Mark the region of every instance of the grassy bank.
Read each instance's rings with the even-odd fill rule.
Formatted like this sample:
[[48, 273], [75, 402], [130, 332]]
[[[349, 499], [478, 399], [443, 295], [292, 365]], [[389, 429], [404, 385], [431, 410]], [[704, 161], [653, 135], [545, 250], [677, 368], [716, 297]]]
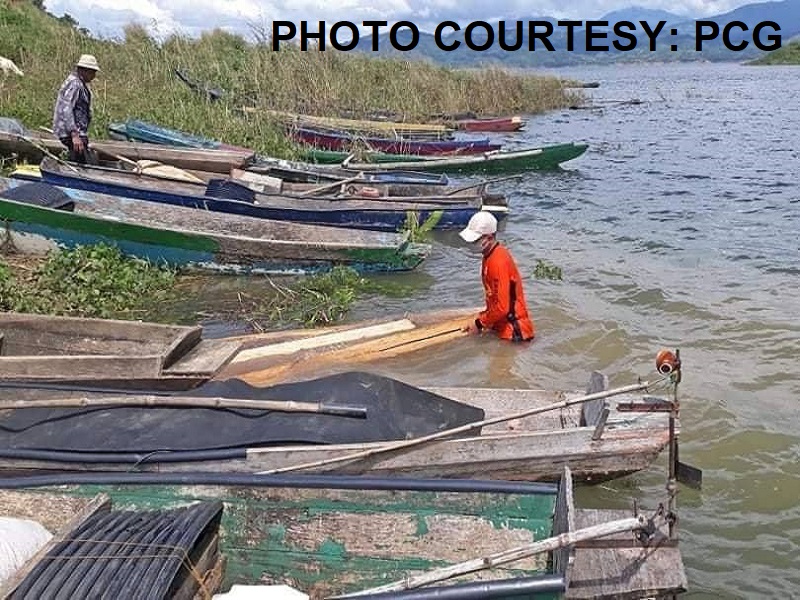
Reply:
[[[54, 99], [59, 86], [81, 53], [95, 53], [103, 70], [94, 83], [94, 118], [91, 134], [97, 139], [105, 137], [109, 122], [136, 117], [280, 156], [292, 156], [292, 149], [275, 123], [262, 113], [243, 115], [237, 110], [244, 101], [257, 107], [330, 115], [348, 111], [356, 117], [384, 109], [416, 120], [432, 114], [474, 112], [480, 114], [537, 113], [579, 103], [579, 92], [563, 88], [558, 78], [513, 74], [498, 69], [461, 71], [415, 62], [373, 58], [328, 50], [303, 52], [288, 45], [278, 53], [263, 45], [248, 44], [244, 39], [218, 30], [196, 39], [173, 37], [158, 45], [141, 27], [129, 26], [122, 41], [96, 40], [72, 24], [57, 20], [28, 1], [0, 0], [0, 54], [13, 60], [26, 74], [22, 77], [0, 75], [0, 115], [17, 117], [30, 127], [50, 126]], [[211, 82], [227, 91], [226, 102], [207, 102], [174, 76], [177, 67], [199, 80]]]
[[765, 53], [762, 57], [748, 63], [752, 65], [800, 65], [800, 40], [796, 40], [775, 51]]

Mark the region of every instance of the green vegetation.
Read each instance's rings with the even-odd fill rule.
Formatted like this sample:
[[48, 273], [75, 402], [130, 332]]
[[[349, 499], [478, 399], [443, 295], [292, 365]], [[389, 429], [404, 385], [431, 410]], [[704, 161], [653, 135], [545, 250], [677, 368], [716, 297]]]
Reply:
[[562, 280], [562, 270], [559, 266], [552, 265], [541, 259], [538, 259], [534, 269], [534, 277], [537, 279]]
[[[102, 69], [94, 83], [94, 117], [90, 136], [105, 139], [108, 123], [134, 117], [278, 156], [292, 156], [294, 151], [264, 108], [327, 115], [347, 113], [359, 117], [378, 110], [390, 111], [414, 119], [441, 113], [535, 113], [580, 103], [580, 92], [564, 89], [558, 78], [511, 74], [501, 69], [475, 70], [454, 70], [425, 63], [370, 57], [351, 52], [321, 51], [303, 52], [289, 44], [276, 53], [266, 44], [248, 44], [243, 38], [217, 30], [196, 39], [173, 36], [158, 44], [141, 26], [128, 26], [123, 40], [98, 40], [87, 35], [69, 18], [56, 19], [29, 1], [0, 0], [0, 54], [13, 60], [26, 73], [24, 77], [0, 75], [0, 115], [16, 117], [32, 129], [51, 124], [53, 104], [58, 89], [80, 53], [95, 53]], [[175, 77], [177, 67], [199, 81], [210, 82], [226, 91], [224, 101], [209, 102]], [[256, 108], [245, 112], [240, 109], [245, 104]]]
[[176, 278], [172, 271], [140, 260], [124, 257], [116, 247], [98, 245], [94, 246], [80, 246], [68, 251], [50, 253], [45, 260], [34, 269], [21, 276], [15, 275], [7, 265], [0, 262], [0, 310], [93, 317], [106, 317], [133, 318], [129, 313], [146, 309], [144, 303], [154, 304], [167, 297]]
[[428, 240], [432, 231], [436, 226], [443, 215], [443, 210], [437, 210], [432, 212], [426, 220], [421, 224], [419, 220], [420, 215], [418, 211], [407, 211], [406, 216], [406, 220], [400, 230], [401, 233], [407, 233], [409, 237], [409, 242], [424, 242]]
[[777, 50], [766, 53], [759, 58], [748, 63], [752, 65], [800, 65], [800, 40], [795, 40]]
[[351, 268], [339, 266], [327, 272], [297, 279], [289, 284], [280, 284], [271, 279], [269, 281], [275, 293], [267, 298], [253, 299], [239, 295], [240, 307], [239, 313], [235, 317], [249, 321], [257, 329], [290, 325], [308, 327], [330, 324], [341, 320], [349, 311], [359, 294], [371, 289], [370, 283]]

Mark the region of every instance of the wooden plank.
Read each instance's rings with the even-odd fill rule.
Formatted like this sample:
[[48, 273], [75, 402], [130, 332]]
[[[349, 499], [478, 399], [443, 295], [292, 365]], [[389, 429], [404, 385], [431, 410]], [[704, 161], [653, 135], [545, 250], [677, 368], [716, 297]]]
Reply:
[[[552, 536], [571, 533], [576, 530], [574, 500], [572, 482], [572, 475], [569, 467], [565, 467], [559, 486], [554, 509], [553, 526]], [[566, 578], [569, 566], [573, 560], [573, 549], [569, 546], [565, 546], [553, 552], [553, 568], [554, 572]]]
[[[594, 401], [585, 403], [583, 406], [581, 425], [593, 426], [597, 423], [602, 411], [606, 404], [606, 399], [598, 399]], [[608, 389], [608, 379], [606, 375], [595, 370], [591, 375], [586, 390], [586, 395], [600, 392]]]
[[301, 350], [314, 349], [344, 343], [385, 336], [404, 331], [415, 329], [415, 324], [407, 319], [401, 319], [392, 322], [333, 333], [329, 333], [281, 343], [271, 344], [240, 351], [231, 363], [235, 364], [272, 356], [292, 354]]
[[70, 520], [62, 530], [55, 535], [9, 579], [5, 583], [0, 589], [0, 598], [5, 599], [9, 597], [25, 579], [42, 559], [46, 557], [53, 548], [69, 537], [70, 533], [86, 520], [98, 513], [110, 511], [111, 505], [111, 498], [105, 494], [98, 494], [77, 514]]
[[597, 440], [601, 439], [604, 429], [610, 414], [610, 410], [607, 404], [605, 404], [599, 417], [598, 417], [592, 437], [593, 440]]
[[[219, 592], [226, 577], [227, 557], [223, 554], [218, 554], [216, 563], [207, 572], [202, 575], [206, 590], [213, 596]], [[193, 600], [208, 600], [209, 597], [200, 589]]]
[[55, 355], [53, 356], [5, 356], [0, 359], [0, 372], [4, 378], [66, 379], [71, 380], [90, 378], [130, 378], [157, 377], [161, 374], [162, 356], [135, 356], [99, 355], [71, 356]]
[[[682, 593], [688, 586], [680, 551], [677, 547], [637, 547], [634, 543], [631, 547], [597, 548], [576, 548], [568, 579], [568, 587], [564, 598], [575, 599], [611, 599], [630, 600], [648, 597], [659, 597]], [[576, 527], [581, 528], [616, 519], [630, 517], [633, 512], [622, 510], [599, 510], [579, 509], [576, 513]], [[610, 536], [605, 539], [635, 542], [634, 533]], [[667, 525], [661, 527], [661, 535], [667, 536]]]
[[292, 355], [290, 359], [267, 361], [254, 361], [250, 364], [240, 363], [224, 370], [215, 378], [224, 379], [235, 377], [253, 385], [265, 385], [303, 377], [312, 372], [317, 373], [325, 366], [334, 368], [338, 365], [345, 365], [349, 368], [356, 364], [391, 358], [413, 352], [426, 349], [467, 336], [461, 329], [465, 323], [462, 317], [437, 324], [395, 334], [389, 338], [381, 338], [359, 342], [342, 348], [332, 347], [305, 350]]
[[[219, 535], [214, 535], [193, 565], [187, 565], [183, 563], [179, 572], [184, 578], [181, 585], [170, 598], [170, 600], [192, 600], [198, 596], [205, 600], [215, 593], [215, 588], [210, 586], [213, 582], [214, 570], [219, 558]], [[191, 566], [192, 570], [188, 571], [187, 566]]]
[[222, 339], [206, 339], [201, 341], [184, 356], [163, 371], [164, 375], [171, 376], [212, 376], [227, 365], [236, 355], [241, 345], [237, 342], [233, 342]]

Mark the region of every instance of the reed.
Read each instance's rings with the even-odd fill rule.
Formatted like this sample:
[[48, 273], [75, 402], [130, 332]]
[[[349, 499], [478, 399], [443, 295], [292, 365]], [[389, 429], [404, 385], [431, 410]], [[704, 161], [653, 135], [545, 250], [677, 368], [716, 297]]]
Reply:
[[[580, 103], [580, 92], [566, 89], [558, 78], [508, 72], [497, 68], [481, 70], [456, 70], [423, 62], [371, 57], [352, 52], [302, 51], [289, 45], [275, 53], [267, 43], [248, 43], [244, 38], [216, 29], [195, 39], [176, 35], [157, 43], [141, 26], [130, 25], [120, 40], [100, 40], [90, 36], [69, 19], [56, 19], [29, 1], [0, 0], [0, 54], [13, 60], [25, 73], [24, 77], [0, 75], [0, 115], [17, 117], [29, 127], [50, 126], [56, 92], [80, 53], [94, 53], [103, 69], [94, 83], [94, 118], [90, 135], [96, 139], [105, 138], [108, 123], [134, 117], [234, 144], [250, 147], [269, 155], [294, 157], [294, 148], [286, 139], [280, 126], [262, 108], [332, 116], [346, 113], [358, 118], [375, 111], [388, 111], [408, 120], [420, 120], [431, 115], [471, 112], [478, 114], [538, 113]], [[222, 101], [212, 102], [190, 89], [174, 75], [178, 67], [197, 80], [212, 83], [226, 92]], [[254, 106], [255, 111], [241, 112], [242, 105]]]

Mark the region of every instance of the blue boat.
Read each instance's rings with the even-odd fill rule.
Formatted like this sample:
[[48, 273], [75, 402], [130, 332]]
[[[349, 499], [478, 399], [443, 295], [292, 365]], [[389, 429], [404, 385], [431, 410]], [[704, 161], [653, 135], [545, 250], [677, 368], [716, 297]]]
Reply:
[[43, 182], [58, 186], [217, 212], [293, 222], [382, 231], [400, 231], [408, 221], [409, 213], [415, 213], [419, 222], [423, 222], [436, 213], [441, 213], [435, 229], [459, 229], [464, 227], [475, 212], [482, 209], [493, 211], [500, 220], [508, 211], [505, 205], [496, 206], [484, 204], [481, 195], [460, 196], [387, 198], [376, 200], [355, 200], [326, 197], [318, 198], [256, 193], [244, 184], [228, 179], [211, 180], [208, 184], [184, 183], [117, 169], [102, 167], [72, 165], [45, 158], [40, 167]]

